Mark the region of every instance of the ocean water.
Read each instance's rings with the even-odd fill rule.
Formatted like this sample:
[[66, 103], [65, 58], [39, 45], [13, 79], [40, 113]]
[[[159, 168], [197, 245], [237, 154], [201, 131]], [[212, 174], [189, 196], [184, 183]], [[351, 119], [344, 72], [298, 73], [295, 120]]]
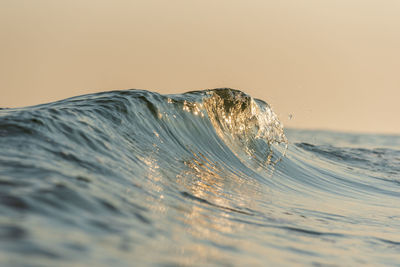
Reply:
[[267, 103], [233, 89], [215, 89], [175, 95], [165, 95], [139, 90], [114, 91], [80, 96], [52, 103], [30, 107], [0, 110], [0, 266], [298, 266], [400, 266], [400, 136], [353, 134], [285, 129]]

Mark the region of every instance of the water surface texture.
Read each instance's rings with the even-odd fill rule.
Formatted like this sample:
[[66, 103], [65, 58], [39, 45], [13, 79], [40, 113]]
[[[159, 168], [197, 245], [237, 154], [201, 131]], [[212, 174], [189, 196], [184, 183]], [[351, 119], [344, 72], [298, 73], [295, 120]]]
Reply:
[[233, 89], [215, 89], [175, 95], [165, 95], [139, 90], [115, 91], [81, 96], [33, 107], [0, 110], [0, 266], [285, 266], [289, 265], [340, 266], [368, 265], [373, 266], [400, 266], [400, 136], [362, 135], [315, 131], [285, 130], [268, 104]]

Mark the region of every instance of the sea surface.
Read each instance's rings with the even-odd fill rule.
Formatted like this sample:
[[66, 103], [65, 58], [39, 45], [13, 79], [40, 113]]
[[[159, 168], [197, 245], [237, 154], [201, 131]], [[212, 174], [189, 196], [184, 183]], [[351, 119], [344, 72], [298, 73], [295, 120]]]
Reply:
[[167, 96], [141, 90], [114, 91], [80, 96], [47, 104], [24, 108], [0, 109], [0, 266], [299, 266], [400, 266], [400, 136], [352, 134], [323, 131], [306, 131], [284, 128], [268, 104], [234, 89], [214, 89]]

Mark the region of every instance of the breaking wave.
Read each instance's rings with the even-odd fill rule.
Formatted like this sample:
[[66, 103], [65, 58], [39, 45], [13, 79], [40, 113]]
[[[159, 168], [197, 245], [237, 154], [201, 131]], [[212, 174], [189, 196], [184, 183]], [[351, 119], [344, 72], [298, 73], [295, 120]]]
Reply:
[[400, 178], [400, 138], [396, 136], [357, 135], [310, 131], [286, 130], [286, 136], [282, 125], [269, 105], [240, 91], [231, 89], [214, 89], [175, 95], [164, 95], [142, 90], [114, 91], [80, 96], [56, 102], [31, 107], [0, 110], [0, 263], [9, 266], [90, 266], [106, 266], [159, 265], [163, 266], [250, 265], [334, 264], [338, 263], [397, 265], [400, 248]]

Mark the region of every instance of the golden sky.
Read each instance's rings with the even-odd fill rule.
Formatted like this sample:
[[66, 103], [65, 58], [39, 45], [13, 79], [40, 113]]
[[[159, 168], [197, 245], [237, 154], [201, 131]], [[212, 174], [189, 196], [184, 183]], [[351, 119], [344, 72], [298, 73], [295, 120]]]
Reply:
[[118, 89], [138, 88], [165, 93], [179, 93], [191, 90], [222, 87], [236, 88], [269, 102], [285, 125], [291, 127], [327, 129], [368, 132], [400, 133], [400, 0], [285, 0], [274, 1], [262, 0], [112, 0], [71, 0], [65, 1], [43, 0], [0, 0], [0, 107], [15, 107], [43, 103], [81, 94]]

